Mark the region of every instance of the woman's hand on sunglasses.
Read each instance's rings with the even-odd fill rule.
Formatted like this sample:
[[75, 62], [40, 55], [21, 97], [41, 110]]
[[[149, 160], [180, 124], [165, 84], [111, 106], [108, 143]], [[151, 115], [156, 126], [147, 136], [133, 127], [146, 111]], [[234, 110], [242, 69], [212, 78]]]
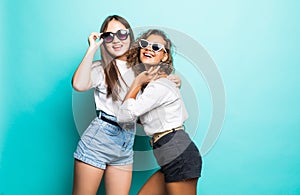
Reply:
[[93, 48], [98, 49], [103, 42], [103, 41], [102, 37], [100, 40], [100, 35], [101, 37], [102, 33], [96, 32], [92, 32], [89, 36], [88, 38], [89, 46]]

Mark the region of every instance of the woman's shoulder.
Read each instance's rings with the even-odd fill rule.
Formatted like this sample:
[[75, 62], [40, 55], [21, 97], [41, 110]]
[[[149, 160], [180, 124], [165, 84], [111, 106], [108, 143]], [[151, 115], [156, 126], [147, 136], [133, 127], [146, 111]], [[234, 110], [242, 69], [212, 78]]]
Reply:
[[152, 87], [160, 91], [171, 90], [172, 88], [172, 90], [176, 89], [176, 84], [167, 78], [160, 78], [156, 80], [149, 83], [148, 86], [151, 87]]
[[92, 64], [92, 68], [102, 68], [103, 70], [103, 65], [101, 61], [102, 60], [95, 60], [97, 61], [93, 61]]
[[149, 94], [156, 97], [157, 98], [162, 98], [166, 101], [172, 101], [179, 98], [180, 91], [179, 90], [176, 86], [176, 84], [168, 79], [169, 78], [160, 78], [156, 80], [149, 83], [145, 89], [144, 92], [148, 91], [147, 92], [148, 96]]
[[96, 83], [100, 83], [98, 82], [104, 78], [104, 69], [102, 64], [100, 60], [96, 60], [98, 61], [94, 61], [92, 62], [91, 71], [91, 79]]
[[92, 64], [91, 68], [92, 72], [104, 73], [104, 67], [102, 62], [100, 61], [102, 60], [95, 60], [97, 61], [93, 61]]
[[167, 78], [163, 77], [164, 78], [160, 78], [154, 81], [159, 85], [161, 85], [167, 87], [176, 87], [176, 84], [174, 82]]

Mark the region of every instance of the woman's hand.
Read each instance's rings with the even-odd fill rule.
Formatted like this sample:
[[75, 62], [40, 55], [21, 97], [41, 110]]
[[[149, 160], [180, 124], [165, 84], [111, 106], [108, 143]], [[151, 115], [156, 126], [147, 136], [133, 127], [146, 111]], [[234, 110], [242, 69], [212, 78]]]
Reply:
[[160, 67], [159, 66], [155, 68], [153, 67], [152, 67], [147, 71], [145, 71], [141, 73], [137, 76], [135, 80], [135, 84], [141, 86], [144, 84], [146, 84], [159, 78], [158, 71]]
[[[100, 37], [102, 34], [103, 33], [93, 32], [89, 35], [88, 39], [89, 45], [91, 48], [98, 49], [102, 43], [103, 41], [102, 37], [101, 40]], [[96, 40], [100, 39], [99, 41]]]
[[130, 98], [134, 98], [135, 99], [143, 84], [149, 83], [150, 82], [159, 78], [158, 72], [159, 66], [156, 68], [151, 67], [148, 71], [145, 71], [141, 73], [137, 76], [132, 84], [129, 89], [123, 101], [123, 102]]

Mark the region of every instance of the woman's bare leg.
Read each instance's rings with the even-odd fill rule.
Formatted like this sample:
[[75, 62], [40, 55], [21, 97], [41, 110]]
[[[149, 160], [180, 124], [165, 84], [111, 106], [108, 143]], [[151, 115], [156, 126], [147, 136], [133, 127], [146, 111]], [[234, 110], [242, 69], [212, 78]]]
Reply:
[[183, 195], [181, 194], [188, 195], [196, 195], [197, 193], [197, 186], [198, 178], [184, 181], [176, 182], [165, 183], [164, 176], [164, 174], [159, 171], [155, 173], [147, 180], [147, 181], [141, 189], [138, 194], [141, 195]]
[[73, 191], [72, 195], [94, 195], [96, 194], [104, 172], [104, 170], [97, 168], [77, 160], [75, 160], [74, 169], [74, 174]]
[[138, 194], [139, 195], [163, 195], [167, 194], [165, 182], [164, 178], [164, 174], [159, 171], [158, 171], [152, 175], [143, 186], [140, 190]]
[[107, 166], [107, 168], [105, 172], [105, 184], [106, 194], [109, 195], [127, 195], [129, 194], [132, 177], [132, 164], [128, 165], [122, 166]]
[[185, 181], [175, 182], [167, 183], [166, 185], [167, 191], [169, 195], [183, 195], [181, 194], [188, 195], [196, 195], [197, 193], [197, 184], [198, 178], [196, 179], [190, 179]]

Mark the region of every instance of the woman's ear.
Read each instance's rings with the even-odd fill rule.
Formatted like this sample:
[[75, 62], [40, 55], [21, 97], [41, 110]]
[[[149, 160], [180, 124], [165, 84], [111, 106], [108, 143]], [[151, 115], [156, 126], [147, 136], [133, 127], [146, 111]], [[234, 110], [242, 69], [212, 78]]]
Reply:
[[168, 57], [169, 57], [168, 53], [164, 53], [164, 56], [161, 61], [163, 62], [167, 61]]

